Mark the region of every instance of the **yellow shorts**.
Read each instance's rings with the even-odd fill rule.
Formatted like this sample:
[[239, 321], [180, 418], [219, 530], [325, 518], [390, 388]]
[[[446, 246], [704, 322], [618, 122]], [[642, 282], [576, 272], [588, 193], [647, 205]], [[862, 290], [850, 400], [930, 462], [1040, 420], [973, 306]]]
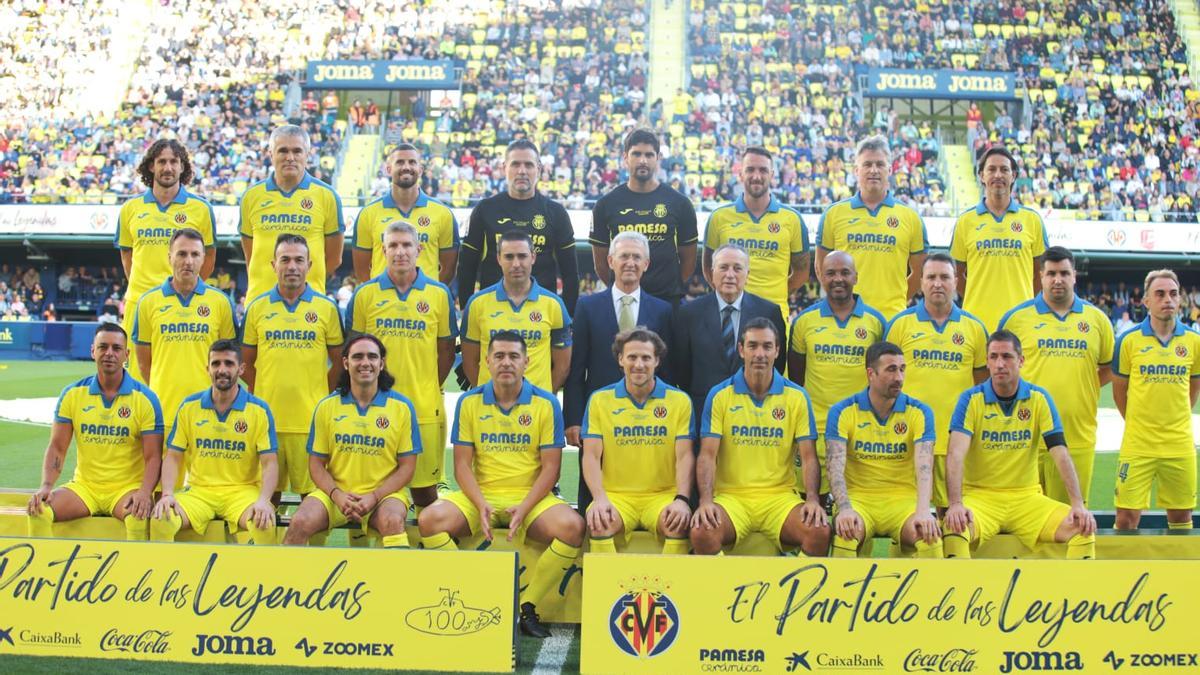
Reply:
[[897, 493], [861, 492], [850, 498], [852, 508], [858, 513], [864, 522], [866, 541], [876, 536], [889, 536], [895, 543], [900, 544], [902, 525], [916, 512], [916, 496], [912, 494], [904, 495]]
[[1062, 521], [1069, 513], [1071, 507], [1043, 495], [1039, 486], [1015, 490], [990, 490], [968, 487], [964, 488], [963, 504], [973, 512], [978, 544], [982, 544], [1001, 532], [1016, 535], [1025, 546], [1032, 550], [1037, 546], [1039, 536], [1048, 523]]
[[103, 484], [89, 483], [82, 480], [72, 480], [61, 487], [70, 491], [81, 499], [88, 509], [91, 516], [111, 516], [116, 506], [122, 498], [141, 487], [141, 480], [122, 485], [118, 484]]
[[[347, 518], [327, 494], [323, 491], [318, 489], [313, 491], [309, 496], [318, 500], [325, 506], [329, 521], [327, 532], [349, 522]], [[408, 501], [409, 497], [406, 491], [402, 490], [388, 495], [382, 498], [376, 508], [386, 500], [391, 499], [398, 500], [407, 512], [410, 505]], [[361, 530], [365, 533], [369, 532], [369, 521], [374, 512], [374, 508], [361, 522]]]
[[935, 507], [947, 508], [949, 504], [946, 483], [946, 455], [934, 455], [934, 465], [931, 501]]
[[255, 484], [217, 487], [189, 486], [176, 494], [176, 500], [185, 513], [193, 530], [201, 535], [205, 535], [208, 525], [217, 518], [231, 524], [230, 532], [237, 531], [242, 514], [258, 500], [261, 488]]
[[[509, 515], [505, 510], [521, 503], [530, 491], [526, 488], [494, 488], [481, 491], [484, 498], [494, 509], [490, 524], [493, 527], [508, 527]], [[454, 505], [464, 516], [473, 536], [480, 533], [480, 515], [478, 510], [468, 497], [462, 491], [455, 491], [441, 498]], [[543, 513], [551, 507], [567, 503], [552, 492], [544, 497], [530, 510], [514, 537], [515, 542], [523, 544], [528, 527]]]
[[[830, 492], [830, 487], [826, 463], [826, 446], [824, 434], [819, 434], [814, 442], [819, 464], [821, 481], [820, 494], [824, 495]], [[801, 457], [797, 454], [794, 458], [795, 480], [795, 490], [800, 494], [806, 494], [806, 487], [804, 483], [802, 464]]]
[[301, 495], [306, 495], [316, 490], [309, 469], [309, 456], [307, 452], [307, 434], [295, 433], [278, 433], [277, 438], [279, 446], [277, 452], [278, 474], [277, 492], [289, 491]]
[[1193, 454], [1188, 456], [1165, 458], [1130, 456], [1121, 456], [1118, 461], [1115, 507], [1125, 509], [1148, 509], [1151, 505], [1150, 495], [1152, 484], [1157, 480], [1158, 486], [1157, 507], [1165, 509], [1194, 509], [1196, 504], [1197, 474], [1197, 457]]
[[675, 500], [675, 492], [670, 491], [655, 493], [607, 493], [607, 497], [621, 516], [623, 526], [622, 537], [627, 545], [635, 531], [640, 529], [651, 533], [661, 539], [661, 534], [656, 530], [661, 512]]
[[773, 542], [777, 549], [781, 549], [781, 530], [793, 510], [803, 504], [803, 500], [793, 490], [751, 493], [722, 493], [715, 496], [713, 501], [725, 510], [735, 530], [735, 544], [751, 532], [760, 532]]
[[[1049, 452], [1043, 452], [1041, 462], [1041, 481], [1044, 494], [1057, 501], [1068, 504], [1070, 500], [1064, 483], [1054, 462], [1053, 457]], [[1068, 451], [1078, 479], [1085, 506], [1088, 503], [1093, 472], [1095, 456], [1095, 449], [1072, 449]]]
[[444, 480], [444, 463], [446, 444], [446, 431], [444, 418], [440, 418], [437, 422], [419, 424], [419, 430], [422, 446], [422, 452], [417, 455], [417, 462], [413, 478], [410, 482], [410, 487], [419, 488], [435, 486]]

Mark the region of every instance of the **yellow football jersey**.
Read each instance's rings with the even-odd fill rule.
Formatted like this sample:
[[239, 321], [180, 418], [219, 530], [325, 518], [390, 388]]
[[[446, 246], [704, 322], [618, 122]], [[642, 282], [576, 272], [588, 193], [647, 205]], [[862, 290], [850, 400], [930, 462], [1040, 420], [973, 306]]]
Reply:
[[142, 481], [145, 471], [142, 447], [142, 435], [162, 434], [164, 429], [162, 411], [157, 396], [147, 387], [125, 373], [116, 397], [110, 401], [105, 399], [96, 375], [88, 376], [64, 388], [56, 405], [54, 422], [71, 425], [77, 453], [74, 480], [94, 485], [119, 487]]
[[354, 228], [354, 245], [356, 249], [372, 252], [370, 272], [372, 278], [384, 273], [387, 267], [382, 244], [383, 234], [390, 223], [400, 221], [408, 222], [417, 230], [419, 242], [423, 248], [418, 257], [417, 266], [432, 279], [439, 279], [440, 252], [458, 249], [460, 242], [458, 224], [451, 209], [441, 202], [421, 192], [411, 211], [406, 212], [398, 207], [389, 190], [382, 197], [367, 204], [356, 216]]
[[915, 465], [915, 444], [922, 442], [933, 442], [935, 438], [935, 420], [933, 411], [922, 402], [901, 393], [887, 419], [879, 419], [872, 408], [867, 389], [834, 405], [829, 412], [825, 441], [838, 440], [845, 442], [847, 448], [845, 470], [846, 485], [851, 494], [865, 492], [915, 493], [916, 486]]
[[316, 293], [309, 285], [293, 305], [289, 305], [279, 293], [277, 287], [252, 301], [247, 309], [242, 332], [242, 344], [256, 349], [256, 395], [265, 401], [278, 419], [277, 429], [280, 433], [299, 434], [308, 433], [313, 411], [318, 401], [329, 393], [328, 372], [328, 349], [344, 343], [339, 311], [335, 303], [326, 296]]
[[397, 457], [423, 452], [415, 411], [410, 401], [400, 393], [381, 390], [366, 408], [360, 408], [352, 395], [335, 392], [320, 401], [314, 413], [306, 448], [310, 454], [327, 459], [327, 467], [338, 488], [350, 493], [363, 494], [374, 490], [397, 468]]
[[652, 493], [676, 490], [676, 441], [693, 437], [694, 429], [691, 400], [687, 394], [656, 379], [655, 388], [644, 404], [639, 404], [630, 396], [624, 379], [594, 392], [588, 400], [581, 433], [584, 438], [600, 439], [603, 443], [603, 484], [606, 491], [618, 493]]
[[134, 301], [144, 293], [160, 283], [162, 279], [173, 274], [169, 258], [169, 242], [178, 229], [191, 228], [200, 232], [206, 248], [214, 247], [215, 217], [210, 203], [180, 186], [178, 194], [165, 208], [160, 206], [150, 190], [125, 202], [121, 207], [113, 245], [119, 249], [132, 251], [132, 263], [126, 295], [127, 299]]
[[221, 414], [215, 409], [211, 389], [188, 396], [180, 407], [176, 423], [167, 440], [168, 448], [184, 453], [187, 461], [187, 485], [202, 487], [225, 487], [261, 484], [260, 455], [277, 452], [278, 446], [273, 415], [265, 402], [239, 386], [239, 392], [230, 409]]
[[1160, 342], [1148, 318], [1121, 335], [1116, 341], [1113, 360], [1113, 374], [1129, 379], [1124, 430], [1121, 447], [1121, 454], [1146, 457], [1183, 457], [1195, 454], [1191, 413], [1190, 388], [1191, 379], [1200, 376], [1200, 335], [1177, 320], [1174, 335], [1165, 343]]
[[909, 255], [924, 253], [928, 246], [926, 227], [915, 210], [894, 200], [890, 193], [873, 212], [865, 205], [857, 193], [850, 199], [833, 203], [821, 216], [817, 237], [818, 246], [826, 251], [841, 250], [851, 255], [859, 275], [855, 289], [869, 305], [890, 318], [907, 306]]
[[867, 348], [882, 337], [886, 322], [883, 316], [858, 297], [853, 311], [844, 324], [834, 315], [826, 300], [821, 300], [802, 311], [793, 322], [790, 336], [789, 349], [806, 357], [804, 386], [812, 400], [818, 432], [823, 431], [828, 411], [835, 403], [852, 395], [866, 386], [865, 358]]
[[742, 197], [732, 203], [719, 207], [710, 214], [705, 230], [705, 245], [711, 252], [726, 244], [735, 244], [745, 249], [750, 254], [751, 264], [745, 290], [782, 306], [784, 318], [788, 316], [788, 284], [791, 256], [809, 252], [809, 244], [806, 230], [799, 212], [772, 197], [765, 213], [758, 219], [748, 212]]
[[347, 308], [346, 325], [351, 332], [371, 334], [380, 340], [387, 350], [387, 369], [396, 379], [396, 389], [405, 393], [414, 404], [420, 425], [444, 420], [444, 403], [438, 369], [438, 344], [440, 340], [452, 340], [457, 336], [449, 288], [418, 270], [413, 285], [402, 295], [386, 272], [358, 286]]
[[961, 393], [951, 421], [951, 430], [961, 432], [972, 437], [964, 463], [963, 486], [994, 490], [1015, 490], [1039, 487], [1038, 466], [1040, 462], [1039, 448], [1044, 446], [1045, 437], [1051, 434], [1061, 434], [1063, 430], [1055, 404], [1047, 391], [1021, 379], [1015, 398], [1008, 406], [996, 396], [990, 379]]
[[805, 390], [776, 372], [766, 396], [761, 400], [756, 399], [746, 383], [744, 371], [740, 370], [731, 377], [713, 387], [707, 398], [701, 420], [700, 437], [720, 439], [715, 480], [715, 493], [791, 491], [795, 482], [794, 458], [796, 441], [815, 439], [817, 429], [812, 406]]
[[560, 297], [534, 282], [528, 296], [520, 306], [514, 305], [508, 297], [501, 281], [472, 295], [462, 313], [462, 339], [480, 344], [479, 386], [491, 380], [486, 361], [486, 356], [492, 335], [500, 331], [511, 330], [520, 333], [525, 338], [529, 360], [526, 378], [537, 387], [552, 390], [551, 348], [562, 348], [571, 345], [570, 317]]
[[556, 396], [524, 380], [516, 405], [507, 411], [497, 404], [492, 384], [485, 384], [465, 392], [458, 400], [451, 432], [452, 444], [475, 448], [473, 474], [481, 488], [527, 488], [532, 486], [541, 468], [541, 451], [562, 448], [565, 444], [563, 420], [560, 406]]
[[1047, 233], [1040, 214], [1012, 200], [1003, 218], [996, 218], [981, 200], [979, 205], [960, 214], [954, 226], [950, 253], [953, 258], [968, 265], [963, 308], [981, 320], [989, 331], [995, 330], [1004, 312], [1033, 297], [1033, 261], [1044, 254], [1049, 245]]
[[1091, 450], [1096, 447], [1097, 415], [1100, 392], [1097, 368], [1111, 362], [1114, 346], [1114, 334], [1111, 322], [1101, 310], [1078, 298], [1066, 315], [1059, 317], [1046, 303], [1043, 295], [1039, 295], [1034, 299], [1020, 304], [1005, 314], [999, 324], [999, 328], [1011, 331], [1021, 340], [1025, 360], [1021, 377], [1049, 391], [1061, 415], [1068, 447], [1072, 450]]

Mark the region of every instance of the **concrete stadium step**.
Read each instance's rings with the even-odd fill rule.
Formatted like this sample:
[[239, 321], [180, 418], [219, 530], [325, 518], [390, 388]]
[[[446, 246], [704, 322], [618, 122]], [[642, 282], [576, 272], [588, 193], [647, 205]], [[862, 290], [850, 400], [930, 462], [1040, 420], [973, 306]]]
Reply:
[[677, 89], [685, 86], [687, 53], [688, 46], [686, 16], [688, 3], [678, 0], [653, 0], [650, 4], [650, 20], [648, 33], [649, 63], [646, 104], [647, 109], [657, 99], [662, 98], [664, 106], [664, 117], [669, 119], [671, 105]]
[[981, 198], [979, 185], [975, 177], [974, 164], [970, 150], [964, 145], [948, 145], [943, 148], [945, 154], [946, 166], [951, 179], [948, 186], [947, 200], [956, 207], [956, 214], [977, 204]]
[[370, 184], [379, 166], [380, 160], [378, 150], [381, 137], [377, 134], [367, 134], [359, 133], [349, 138], [347, 149], [335, 179], [335, 188], [345, 204], [365, 204], [365, 200], [370, 197]]

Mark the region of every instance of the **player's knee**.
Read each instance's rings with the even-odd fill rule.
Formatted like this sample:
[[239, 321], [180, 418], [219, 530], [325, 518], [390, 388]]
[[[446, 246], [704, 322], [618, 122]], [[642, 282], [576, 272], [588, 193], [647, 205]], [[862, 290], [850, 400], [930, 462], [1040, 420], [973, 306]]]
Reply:
[[585, 521], [572, 509], [568, 508], [558, 509], [563, 513], [559, 517], [559, 521], [556, 529], [560, 532], [559, 539], [566, 543], [577, 547], [582, 545], [586, 528]]
[[302, 543], [307, 541], [309, 537], [316, 533], [320, 525], [317, 517], [308, 512], [301, 510], [293, 515], [285, 534], [285, 543]]
[[447, 519], [446, 511], [443, 504], [435, 504], [422, 510], [418, 517], [418, 528], [422, 537], [432, 536], [441, 532], [448, 531], [449, 527]]
[[405, 512], [398, 509], [395, 511], [389, 511], [385, 513], [380, 513], [377, 518], [376, 527], [380, 533], [386, 536], [399, 533], [404, 531], [406, 523]]
[[714, 529], [708, 529], [697, 527], [692, 527], [689, 537], [693, 548], [696, 554], [709, 555], [717, 553], [721, 548], [720, 530]]

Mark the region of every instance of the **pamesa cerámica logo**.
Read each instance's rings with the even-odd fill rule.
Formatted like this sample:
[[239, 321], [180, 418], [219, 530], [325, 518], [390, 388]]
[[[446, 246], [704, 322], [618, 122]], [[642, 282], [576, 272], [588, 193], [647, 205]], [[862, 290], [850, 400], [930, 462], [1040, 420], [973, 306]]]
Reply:
[[620, 585], [625, 593], [618, 597], [610, 612], [609, 621], [610, 634], [617, 647], [629, 655], [640, 658], [652, 658], [665, 653], [678, 638], [680, 627], [680, 619], [677, 607], [667, 594], [670, 585], [658, 578], [636, 577]]

